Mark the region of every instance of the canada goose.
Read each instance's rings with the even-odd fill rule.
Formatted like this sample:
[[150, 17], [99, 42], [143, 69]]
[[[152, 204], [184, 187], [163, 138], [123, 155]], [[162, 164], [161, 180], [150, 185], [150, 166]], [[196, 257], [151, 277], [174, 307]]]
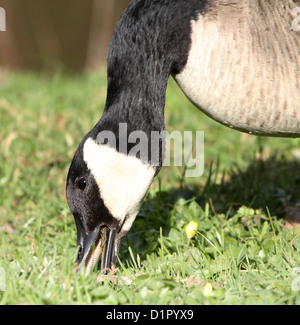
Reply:
[[[139, 210], [140, 204], [155, 176], [161, 168], [165, 141], [160, 141], [156, 147], [156, 162], [152, 162], [149, 157], [128, 154], [133, 145], [127, 138], [119, 134], [121, 122], [126, 124], [129, 133], [142, 130], [147, 136], [147, 146], [151, 146], [151, 131], [164, 131], [165, 96], [168, 78], [171, 74], [188, 98], [201, 110], [220, 123], [245, 132], [261, 135], [296, 137], [300, 136], [300, 32], [292, 28], [295, 18], [293, 9], [300, 4], [299, 0], [133, 0], [118, 22], [110, 43], [107, 62], [108, 84], [106, 103], [102, 117], [92, 130], [84, 137], [76, 152], [68, 173], [66, 193], [69, 206], [74, 216], [77, 228], [77, 242], [80, 247], [77, 259], [77, 264], [92, 267], [102, 250], [102, 270], [109, 269], [116, 258], [121, 239], [129, 230]], [[116, 137], [115, 148], [104, 139], [98, 136], [104, 131]], [[95, 244], [97, 252], [91, 253]]]

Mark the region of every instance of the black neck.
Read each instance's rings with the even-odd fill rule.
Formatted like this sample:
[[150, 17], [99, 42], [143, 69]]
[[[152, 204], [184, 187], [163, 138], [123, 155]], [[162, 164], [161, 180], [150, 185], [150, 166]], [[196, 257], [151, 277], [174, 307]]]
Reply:
[[170, 74], [174, 75], [180, 72], [186, 64], [191, 43], [191, 19], [196, 20], [199, 13], [204, 10], [207, 0], [135, 0], [128, 7], [118, 22], [109, 47], [108, 58], [108, 85], [106, 105], [102, 117], [96, 126], [97, 132], [101, 130], [107, 130], [117, 134], [119, 127], [119, 123], [127, 123], [129, 132], [139, 130], [143, 131], [148, 135], [153, 131], [164, 131], [164, 112], [166, 88]]

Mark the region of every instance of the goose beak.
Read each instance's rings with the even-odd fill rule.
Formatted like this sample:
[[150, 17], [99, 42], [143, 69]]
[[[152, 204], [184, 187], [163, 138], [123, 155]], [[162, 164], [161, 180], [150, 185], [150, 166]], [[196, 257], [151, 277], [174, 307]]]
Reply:
[[120, 240], [116, 240], [116, 236], [117, 230], [112, 228], [112, 230], [105, 226], [101, 226], [97, 227], [94, 231], [87, 233], [79, 226], [77, 226], [77, 242], [79, 249], [76, 261], [77, 264], [76, 271], [79, 272], [84, 264], [85, 270], [85, 274], [87, 277], [97, 264], [101, 255], [101, 265], [100, 269], [104, 274], [108, 274], [111, 269], [112, 263], [116, 263], [115, 262], [119, 247]]

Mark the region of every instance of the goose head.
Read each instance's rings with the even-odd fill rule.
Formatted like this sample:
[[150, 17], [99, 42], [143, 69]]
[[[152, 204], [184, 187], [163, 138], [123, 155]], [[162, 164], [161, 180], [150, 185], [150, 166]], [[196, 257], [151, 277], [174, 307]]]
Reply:
[[74, 217], [77, 229], [77, 243], [79, 247], [77, 259], [78, 269], [85, 264], [88, 274], [101, 254], [101, 270], [111, 269], [111, 263], [115, 263], [121, 239], [129, 230], [140, 208], [140, 204], [152, 181], [157, 169], [139, 158], [119, 152], [116, 148], [99, 142], [91, 136], [87, 136], [79, 146], [73, 159], [68, 173], [66, 193], [69, 206]]

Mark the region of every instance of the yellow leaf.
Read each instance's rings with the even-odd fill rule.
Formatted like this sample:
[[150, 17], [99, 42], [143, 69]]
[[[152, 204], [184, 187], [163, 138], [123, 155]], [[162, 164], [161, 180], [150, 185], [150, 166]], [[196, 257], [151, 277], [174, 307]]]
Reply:
[[194, 237], [198, 228], [198, 223], [193, 221], [191, 221], [186, 227], [186, 232], [188, 239], [190, 239]]
[[212, 293], [213, 289], [212, 284], [208, 282], [204, 287], [203, 292], [204, 296], [209, 297]]

